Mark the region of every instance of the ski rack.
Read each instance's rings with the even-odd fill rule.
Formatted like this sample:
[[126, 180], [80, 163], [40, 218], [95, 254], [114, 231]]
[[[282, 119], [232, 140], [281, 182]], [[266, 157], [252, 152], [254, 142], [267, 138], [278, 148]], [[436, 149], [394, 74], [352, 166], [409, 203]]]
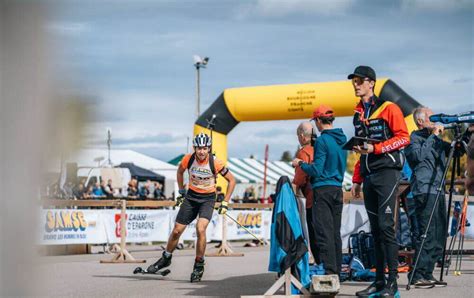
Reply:
[[[266, 291], [263, 297], [281, 297], [281, 295], [274, 295], [280, 288], [284, 287], [284, 297], [310, 297], [311, 295], [309, 291], [291, 274], [291, 267], [286, 269], [284, 274]], [[291, 286], [292, 284], [299, 290], [301, 291], [302, 295], [292, 295], [291, 290]]]
[[121, 206], [120, 229], [120, 236], [121, 240], [120, 245], [114, 244], [113, 248], [117, 252], [113, 258], [109, 260], [100, 260], [100, 263], [110, 264], [111, 263], [144, 263], [147, 261], [140, 259], [136, 259], [130, 254], [126, 248], [126, 200], [117, 201], [117, 205]]

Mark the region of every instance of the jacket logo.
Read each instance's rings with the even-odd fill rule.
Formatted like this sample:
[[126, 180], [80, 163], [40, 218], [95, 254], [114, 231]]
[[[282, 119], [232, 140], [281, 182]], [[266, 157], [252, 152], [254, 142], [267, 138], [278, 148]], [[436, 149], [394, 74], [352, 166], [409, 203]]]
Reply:
[[408, 140], [404, 139], [400, 139], [391, 144], [387, 144], [387, 145], [382, 147], [382, 153], [389, 152], [399, 148], [400, 147], [408, 143]]
[[369, 130], [372, 131], [380, 131], [384, 129], [385, 128], [381, 125], [371, 125], [373, 126], [369, 126]]
[[392, 211], [388, 205], [385, 211], [385, 214], [392, 214]]

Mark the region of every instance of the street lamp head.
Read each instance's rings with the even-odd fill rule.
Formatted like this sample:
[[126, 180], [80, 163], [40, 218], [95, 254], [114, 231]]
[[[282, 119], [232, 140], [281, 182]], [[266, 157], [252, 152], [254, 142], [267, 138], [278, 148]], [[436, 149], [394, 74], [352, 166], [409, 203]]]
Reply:
[[[196, 69], [197, 79], [197, 116], [199, 119], [200, 113], [200, 68], [205, 68], [208, 63], [210, 57], [206, 57], [202, 58], [198, 55], [193, 55], [194, 65]], [[213, 119], [215, 118], [214, 116]]]
[[197, 55], [193, 55], [193, 59], [195, 64], [199, 63], [203, 60], [202, 59], [201, 57]]
[[197, 68], [201, 68], [201, 67], [205, 68], [209, 60], [209, 57], [206, 57], [202, 58], [198, 55], [193, 55], [194, 65]]

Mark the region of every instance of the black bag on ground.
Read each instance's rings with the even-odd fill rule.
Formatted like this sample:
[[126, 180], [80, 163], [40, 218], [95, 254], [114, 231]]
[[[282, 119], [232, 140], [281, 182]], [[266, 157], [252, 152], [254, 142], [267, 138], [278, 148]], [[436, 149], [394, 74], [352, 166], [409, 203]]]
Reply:
[[366, 233], [365, 231], [361, 231], [350, 235], [349, 240], [349, 253], [354, 256], [358, 257], [362, 261], [365, 268], [370, 269], [375, 267], [375, 259], [374, 242], [373, 237], [371, 233]]

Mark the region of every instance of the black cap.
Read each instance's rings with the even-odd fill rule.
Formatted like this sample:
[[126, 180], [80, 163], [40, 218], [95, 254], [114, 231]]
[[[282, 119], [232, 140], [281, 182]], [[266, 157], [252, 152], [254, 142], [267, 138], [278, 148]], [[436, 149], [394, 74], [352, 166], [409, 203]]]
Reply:
[[376, 76], [375, 72], [371, 67], [367, 66], [360, 66], [356, 67], [353, 73], [348, 76], [348, 79], [351, 79], [356, 76], [359, 77], [364, 78], [368, 78], [374, 81], [376, 81]]

